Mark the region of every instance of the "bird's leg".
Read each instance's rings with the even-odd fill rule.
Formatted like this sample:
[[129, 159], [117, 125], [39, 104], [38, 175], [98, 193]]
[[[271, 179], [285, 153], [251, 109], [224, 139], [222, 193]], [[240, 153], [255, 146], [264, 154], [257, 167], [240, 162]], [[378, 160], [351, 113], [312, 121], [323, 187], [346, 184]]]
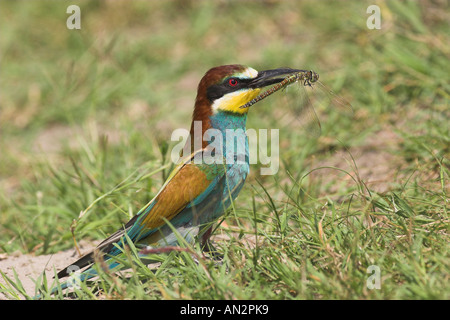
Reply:
[[210, 239], [213, 227], [211, 225], [205, 232], [202, 236], [201, 239], [201, 247], [203, 252], [209, 254], [212, 258], [213, 260], [220, 261], [223, 259], [223, 255], [219, 253], [213, 245]]

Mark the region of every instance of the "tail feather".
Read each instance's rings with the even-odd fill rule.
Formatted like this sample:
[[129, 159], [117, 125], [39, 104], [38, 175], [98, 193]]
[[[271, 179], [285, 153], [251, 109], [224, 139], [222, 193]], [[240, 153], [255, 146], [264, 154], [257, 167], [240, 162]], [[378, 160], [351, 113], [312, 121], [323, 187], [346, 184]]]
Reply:
[[[93, 267], [89, 267], [84, 271], [80, 273], [71, 273], [69, 279], [63, 282], [52, 288], [51, 295], [52, 295], [59, 291], [59, 290], [63, 291], [68, 288], [76, 288], [80, 286], [81, 282], [83, 282], [97, 276], [98, 272]], [[115, 269], [121, 265], [120, 263], [110, 260], [107, 261], [109, 271], [110, 270]]]
[[58, 278], [63, 278], [68, 276], [73, 272], [81, 269], [93, 263], [94, 261], [94, 253], [90, 252], [79, 259], [70, 265], [58, 272], [57, 275]]
[[[95, 249], [95, 250], [85, 255], [70, 265], [58, 272], [57, 276], [60, 278], [67, 277], [72, 272], [81, 269], [94, 263], [94, 252], [98, 252], [101, 256], [105, 256], [105, 254], [111, 254], [111, 250], [115, 249], [114, 244], [123, 241], [123, 236], [133, 225], [139, 216], [140, 215], [136, 215], [125, 225], [123, 229], [120, 229], [111, 235], [99, 244]], [[115, 255], [119, 252], [114, 252], [116, 253], [111, 255]]]
[[86, 270], [80, 274], [72, 273], [71, 271], [71, 278], [61, 283], [52, 289], [51, 292], [52, 295], [59, 291], [60, 290], [62, 291], [68, 288], [75, 287], [79, 286], [80, 282], [82, 282], [94, 277], [98, 275], [97, 271], [91, 267]]

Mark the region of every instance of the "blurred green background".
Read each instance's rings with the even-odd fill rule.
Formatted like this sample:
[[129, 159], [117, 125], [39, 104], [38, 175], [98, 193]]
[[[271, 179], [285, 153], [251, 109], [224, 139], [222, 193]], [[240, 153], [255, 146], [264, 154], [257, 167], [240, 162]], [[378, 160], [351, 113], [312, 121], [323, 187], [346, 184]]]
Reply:
[[[51, 253], [73, 247], [70, 225], [75, 221], [75, 238], [98, 239], [114, 231], [156, 194], [169, 170], [170, 135], [175, 128], [189, 128], [198, 81], [210, 67], [232, 63], [244, 64], [259, 70], [281, 67], [311, 69], [319, 73], [322, 82], [350, 101], [355, 110], [353, 117], [343, 116], [334, 110], [316, 106], [322, 125], [322, 135], [317, 139], [310, 137], [294, 122], [280, 92], [252, 107], [247, 128], [280, 128], [281, 168], [277, 176], [259, 176], [258, 164], [252, 167], [252, 173], [236, 205], [239, 211], [234, 220], [226, 220], [224, 225], [236, 225], [247, 231], [254, 228], [245, 222], [249, 212], [261, 212], [272, 218], [290, 210], [286, 204], [292, 203], [314, 227], [304, 236], [305, 246], [310, 244], [308, 237], [320, 236], [317, 222], [326, 215], [323, 208], [335, 202], [344, 203], [350, 215], [372, 218], [380, 235], [373, 238], [378, 254], [384, 257], [387, 245], [417, 232], [430, 241], [424, 245], [429, 259], [423, 262], [424, 276], [417, 282], [426, 281], [431, 268], [441, 282], [439, 289], [419, 289], [427, 297], [448, 297], [448, 252], [443, 249], [448, 241], [448, 186], [450, 64], [449, 7], [447, 1], [80, 1], [38, 1], [0, 1], [0, 252]], [[67, 6], [77, 4], [81, 10], [81, 30], [67, 30]], [[381, 8], [381, 29], [368, 29], [366, 8], [374, 3]], [[312, 297], [347, 298], [353, 296], [341, 288], [339, 292], [323, 291]], [[402, 204], [410, 220], [412, 231], [396, 220]], [[411, 297], [393, 289], [380, 293], [377, 297]], [[328, 252], [318, 239], [312, 259]], [[407, 264], [411, 243], [398, 249]], [[93, 208], [80, 222], [78, 214], [94, 202]], [[407, 282], [398, 269], [390, 279]], [[324, 228], [330, 239], [337, 230]], [[128, 184], [123, 188], [113, 188], [125, 179]], [[291, 231], [301, 235], [294, 223]], [[343, 241], [334, 245], [347, 247]]]

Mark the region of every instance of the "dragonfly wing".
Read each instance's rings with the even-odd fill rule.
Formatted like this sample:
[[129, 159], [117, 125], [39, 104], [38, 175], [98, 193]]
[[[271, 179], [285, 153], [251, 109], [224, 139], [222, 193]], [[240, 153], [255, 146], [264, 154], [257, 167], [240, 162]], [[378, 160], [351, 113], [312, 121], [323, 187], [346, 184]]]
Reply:
[[318, 88], [324, 92], [329, 100], [329, 105], [334, 108], [335, 108], [341, 112], [348, 115], [353, 116], [354, 112], [354, 110], [352, 106], [347, 100], [340, 96], [336, 94], [329, 88], [321, 82], [320, 81], [316, 81]]
[[316, 138], [321, 135], [321, 125], [307, 91], [305, 89], [303, 82], [299, 82], [292, 86], [289, 86], [286, 90], [290, 100], [295, 100], [293, 101], [288, 101], [287, 105], [290, 106], [292, 114], [298, 123], [306, 130], [307, 134], [311, 136]]

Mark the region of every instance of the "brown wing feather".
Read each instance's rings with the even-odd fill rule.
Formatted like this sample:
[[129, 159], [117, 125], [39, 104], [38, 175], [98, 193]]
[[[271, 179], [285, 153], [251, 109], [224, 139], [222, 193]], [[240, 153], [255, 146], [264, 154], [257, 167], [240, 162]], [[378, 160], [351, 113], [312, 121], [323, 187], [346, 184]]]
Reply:
[[148, 214], [141, 223], [147, 229], [153, 229], [159, 227], [164, 224], [165, 219], [170, 220], [175, 216], [193, 200], [203, 192], [204, 192], [211, 182], [211, 181], [207, 179], [207, 176], [199, 167], [192, 163], [186, 163], [155, 198], [156, 203]]

